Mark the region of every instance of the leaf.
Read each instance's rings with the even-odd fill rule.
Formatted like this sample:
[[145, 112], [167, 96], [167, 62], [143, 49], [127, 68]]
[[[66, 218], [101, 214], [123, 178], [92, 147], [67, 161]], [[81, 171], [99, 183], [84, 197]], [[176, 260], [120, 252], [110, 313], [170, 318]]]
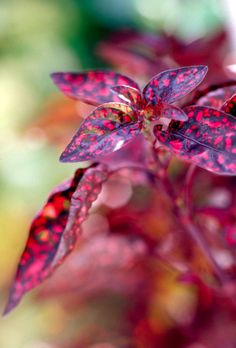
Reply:
[[115, 102], [121, 101], [118, 96], [113, 93], [109, 88], [116, 85], [127, 85], [139, 89], [138, 85], [130, 78], [120, 74], [109, 71], [90, 71], [82, 73], [64, 72], [58, 72], [51, 75], [53, 81], [62, 92], [66, 95], [72, 98], [78, 99], [89, 104], [96, 105], [114, 101]]
[[134, 36], [126, 33], [122, 33], [122, 37], [110, 40], [100, 43], [97, 49], [97, 54], [112, 66], [119, 67], [119, 70], [125, 71], [135, 77], [139, 76], [141, 79], [153, 76], [152, 75], [169, 68], [170, 63], [170, 58], [166, 59], [166, 55], [170, 50], [171, 46], [167, 37], [159, 37], [159, 38], [152, 36], [139, 34]]
[[83, 300], [89, 296], [95, 296], [98, 294], [111, 292], [127, 294], [134, 293], [141, 284], [144, 286], [148, 276], [147, 269], [144, 264], [148, 257], [148, 251], [145, 242], [140, 238], [115, 234], [108, 235], [100, 235], [84, 238], [78, 249], [68, 258], [64, 264], [47, 283], [39, 293], [45, 297], [53, 297], [76, 291], [78, 300]]
[[221, 111], [205, 107], [197, 106], [191, 106], [184, 109], [189, 121], [182, 123], [174, 121], [173, 120], [166, 131], [161, 130], [157, 126], [154, 131], [156, 136], [160, 143], [166, 146], [182, 159], [191, 161], [203, 168], [218, 174], [231, 175], [236, 175], [236, 150], [235, 146], [236, 140], [236, 119], [232, 116]]
[[121, 49], [125, 49], [129, 51], [141, 52], [145, 53], [148, 49], [153, 51], [159, 56], [168, 54], [174, 42], [176, 44], [177, 40], [173, 37], [168, 36], [162, 33], [160, 35], [148, 33], [144, 33], [127, 30], [123, 30], [113, 33], [111, 37], [101, 44], [99, 44], [99, 49], [101, 45], [106, 47], [110, 52], [113, 48], [118, 47]]
[[235, 247], [236, 245], [236, 224], [234, 223], [229, 224], [231, 225], [225, 226], [224, 230], [225, 234], [225, 238], [227, 242], [227, 244], [231, 247]]
[[163, 109], [161, 113], [161, 116], [166, 118], [175, 120], [184, 121], [188, 120], [188, 118], [184, 111], [181, 109], [175, 106], [166, 104]]
[[[119, 149], [136, 137], [140, 132], [139, 125], [135, 119], [136, 115], [132, 108], [125, 104], [112, 104], [118, 107], [117, 108], [102, 106], [94, 110], [85, 120], [74, 136], [71, 141], [62, 154], [59, 161], [66, 162], [75, 162], [92, 160], [110, 153]], [[119, 105], [120, 105], [120, 109], [118, 109]]]
[[168, 70], [161, 73], [153, 77], [143, 90], [143, 94], [146, 102], [156, 106], [160, 100], [167, 103], [172, 103], [180, 99], [189, 93], [199, 85], [204, 78], [208, 70], [206, 66], [200, 66], [194, 66], [186, 67], [175, 69]]
[[71, 252], [74, 247], [81, 228], [81, 224], [86, 218], [90, 207], [93, 201], [95, 201], [101, 189], [101, 184], [106, 180], [108, 173], [105, 165], [99, 165], [86, 169], [78, 169], [75, 174], [74, 178], [55, 189], [44, 206], [33, 220], [27, 242], [19, 263], [15, 279], [11, 289], [8, 302], [4, 312], [5, 315], [14, 308], [20, 301], [24, 294], [37, 286], [55, 270], [63, 261], [66, 256]]
[[140, 91], [140, 90], [134, 88], [126, 85], [119, 85], [121, 86], [117, 86], [111, 87], [111, 90], [115, 92], [119, 97], [121, 99], [125, 102], [129, 104], [132, 104], [132, 106], [139, 106], [141, 102], [142, 97]]
[[230, 82], [214, 85], [200, 92], [197, 92], [196, 95], [192, 101], [191, 100], [191, 105], [196, 104], [202, 106], [208, 106], [216, 109], [220, 109], [223, 103], [230, 99], [232, 95], [236, 93], [236, 82], [234, 81], [228, 81]]
[[[204, 64], [209, 65], [209, 75], [216, 75], [215, 79], [222, 76], [223, 65], [222, 62], [222, 58], [225, 54], [225, 44], [227, 43], [226, 32], [224, 31], [220, 31], [197, 39], [190, 42], [179, 41], [177, 47], [174, 47], [172, 54], [175, 61], [181, 66], [191, 64], [198, 65]], [[211, 53], [214, 52], [214, 54]]]
[[236, 116], [236, 94], [235, 94], [222, 105], [221, 110], [226, 113], [230, 114], [234, 116]]

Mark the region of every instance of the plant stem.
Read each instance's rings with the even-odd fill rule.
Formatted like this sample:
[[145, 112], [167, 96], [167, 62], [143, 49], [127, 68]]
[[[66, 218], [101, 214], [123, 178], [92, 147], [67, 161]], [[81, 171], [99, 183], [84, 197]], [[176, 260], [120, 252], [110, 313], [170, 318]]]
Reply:
[[[181, 226], [190, 236], [197, 244], [205, 256], [212, 268], [218, 281], [221, 285], [225, 285], [228, 281], [226, 277], [224, 272], [218, 264], [214, 258], [212, 254], [207, 241], [198, 226], [193, 222], [192, 217], [193, 213], [192, 208], [191, 195], [190, 191], [193, 174], [195, 169], [195, 165], [191, 165], [186, 175], [184, 187], [184, 209], [180, 207], [177, 200], [178, 196], [176, 194], [172, 184], [167, 175], [167, 170], [165, 170], [165, 175], [160, 178], [157, 173], [156, 177], [160, 184], [160, 181], [163, 188], [166, 194], [167, 194], [173, 205], [173, 214], [181, 224]], [[160, 165], [160, 161], [157, 161], [158, 165]]]
[[227, 281], [227, 279], [223, 271], [219, 265], [218, 265], [213, 256], [210, 250], [207, 242], [202, 233], [195, 224], [191, 221], [187, 215], [185, 217], [178, 209], [177, 213], [183, 227], [198, 245], [206, 257], [208, 261], [211, 265], [214, 272], [217, 277], [220, 284], [224, 286]]
[[[225, 285], [228, 281], [222, 269], [217, 263], [214, 258], [209, 248], [208, 243], [205, 238], [201, 231], [199, 230], [198, 226], [193, 223], [192, 218], [192, 207], [190, 189], [194, 171], [195, 169], [195, 165], [191, 165], [186, 175], [184, 187], [184, 209], [179, 207], [177, 200], [178, 196], [177, 196], [172, 184], [167, 175], [167, 171], [165, 169], [165, 175], [163, 175], [163, 171], [161, 171], [162, 174], [160, 178], [160, 172], [158, 169], [156, 174], [153, 171], [149, 170], [143, 166], [137, 165], [133, 165], [131, 166], [124, 166], [117, 169], [119, 170], [126, 169], [133, 170], [142, 171], [151, 177], [155, 184], [155, 187], [162, 188], [163, 191], [171, 201], [173, 205], [173, 212], [175, 217], [181, 224], [182, 229], [186, 231], [190, 236], [197, 244], [200, 248], [207, 259], [213, 270], [218, 280], [221, 285]], [[158, 165], [161, 165], [160, 161], [158, 161]]]
[[191, 164], [189, 167], [185, 177], [185, 180], [183, 190], [183, 197], [186, 209], [189, 216], [192, 216], [193, 212], [192, 198], [191, 189], [192, 185], [193, 177], [196, 167], [196, 165], [195, 164]]

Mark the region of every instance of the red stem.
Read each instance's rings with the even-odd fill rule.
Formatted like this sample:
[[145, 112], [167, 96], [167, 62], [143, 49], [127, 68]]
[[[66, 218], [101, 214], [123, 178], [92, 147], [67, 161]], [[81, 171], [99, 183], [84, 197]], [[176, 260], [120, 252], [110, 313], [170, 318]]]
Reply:
[[[182, 227], [198, 245], [207, 259], [211, 266], [218, 280], [221, 285], [225, 285], [228, 281], [223, 270], [221, 268], [217, 263], [212, 254], [207, 241], [201, 231], [196, 224], [192, 221], [192, 209], [191, 194], [190, 189], [194, 171], [195, 169], [195, 165], [191, 165], [186, 175], [184, 186], [184, 209], [180, 208], [177, 201], [177, 196], [173, 186], [167, 175], [167, 170], [165, 170], [165, 174], [160, 178], [157, 173], [156, 177], [162, 184], [164, 190], [171, 200], [173, 207], [173, 212], [178, 221], [180, 222]], [[158, 165], [160, 165], [160, 161], [158, 161]]]

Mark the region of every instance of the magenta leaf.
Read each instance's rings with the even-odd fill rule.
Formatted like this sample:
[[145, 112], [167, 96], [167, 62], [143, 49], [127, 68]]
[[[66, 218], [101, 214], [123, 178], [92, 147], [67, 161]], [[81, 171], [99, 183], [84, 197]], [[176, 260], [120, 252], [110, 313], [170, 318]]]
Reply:
[[[66, 148], [60, 157], [60, 161], [65, 162], [77, 162], [81, 161], [92, 160], [98, 157], [106, 155], [119, 149], [132, 140], [138, 135], [140, 134], [140, 129], [136, 119], [136, 115], [132, 108], [125, 104], [117, 104], [106, 104], [96, 109], [87, 117]], [[114, 107], [110, 107], [107, 105], [114, 105]]]
[[82, 73], [64, 72], [60, 72], [54, 73], [51, 76], [54, 82], [61, 91], [66, 95], [72, 98], [78, 99], [89, 104], [96, 105], [114, 101], [115, 102], [121, 101], [118, 96], [111, 91], [110, 87], [117, 85], [127, 85], [137, 89], [139, 88], [137, 84], [130, 78], [120, 74], [109, 71], [90, 71]]
[[186, 67], [175, 69], [168, 70], [161, 73], [153, 77], [143, 90], [143, 94], [146, 101], [152, 105], [156, 105], [161, 100], [162, 102], [171, 103], [175, 102], [189, 93], [199, 85], [204, 78], [207, 72], [207, 66], [203, 66], [194, 66]]
[[230, 114], [234, 116], [236, 116], [236, 94], [235, 94], [222, 105], [221, 110], [225, 112], [226, 113]]
[[231, 175], [236, 175], [236, 149], [235, 145], [236, 141], [236, 119], [230, 115], [218, 110], [199, 106], [192, 106], [184, 108], [184, 110], [188, 117], [188, 121], [183, 123], [181, 122], [172, 121], [167, 130], [161, 130], [160, 127], [156, 127], [154, 131], [156, 136], [160, 143], [166, 146], [182, 159], [191, 161], [203, 168], [218, 174]]
[[5, 314], [12, 310], [20, 301], [24, 294], [37, 286], [55, 270], [63, 261], [66, 256], [71, 252], [74, 247], [81, 228], [81, 224], [86, 218], [90, 207], [93, 201], [95, 201], [101, 189], [101, 184], [107, 179], [108, 173], [105, 165], [96, 165], [87, 169], [78, 169], [73, 179], [55, 189], [49, 197], [47, 202], [34, 219], [31, 226], [28, 239], [17, 269], [15, 280], [11, 289], [8, 302], [4, 312]]

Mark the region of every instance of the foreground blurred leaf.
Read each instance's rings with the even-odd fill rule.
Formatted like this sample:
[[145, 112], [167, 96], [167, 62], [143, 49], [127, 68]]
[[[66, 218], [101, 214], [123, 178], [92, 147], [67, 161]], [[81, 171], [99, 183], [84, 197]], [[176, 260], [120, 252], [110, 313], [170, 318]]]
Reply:
[[81, 224], [87, 216], [90, 206], [96, 199], [101, 189], [101, 184], [107, 179], [107, 171], [104, 165], [77, 170], [73, 179], [66, 182], [58, 187], [53, 191], [44, 207], [39, 212], [32, 223], [27, 243], [24, 251], [21, 257], [15, 280], [11, 289], [8, 303], [3, 314], [7, 313], [11, 310], [18, 304], [24, 294], [41, 283], [47, 277], [60, 265], [63, 260], [72, 250], [74, 246], [81, 228]]

